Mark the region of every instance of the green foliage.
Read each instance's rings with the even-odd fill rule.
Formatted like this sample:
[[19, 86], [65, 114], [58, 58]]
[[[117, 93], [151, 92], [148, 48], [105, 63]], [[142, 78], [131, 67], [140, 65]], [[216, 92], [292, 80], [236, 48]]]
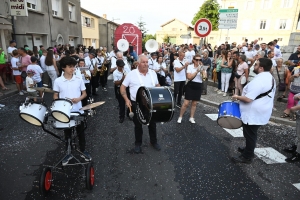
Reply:
[[212, 24], [212, 29], [214, 30], [218, 30], [218, 26], [219, 14], [218, 10], [220, 9], [220, 5], [218, 4], [217, 0], [206, 0], [202, 5], [200, 8], [200, 10], [195, 14], [193, 19], [191, 23], [194, 25], [200, 18], [206, 18], [210, 20]]
[[145, 26], [146, 26], [146, 23], [144, 22], [143, 21], [142, 15], [139, 19], [139, 20], [136, 24], [136, 25], [140, 30], [142, 32], [143, 36], [145, 36], [148, 30], [147, 30]]
[[152, 39], [156, 40], [156, 34], [152, 35], [153, 34], [145, 34], [143, 39], [142, 40], [142, 47], [143, 51], [145, 48], [145, 44], [148, 40]]
[[163, 39], [164, 44], [165, 43], [169, 43], [169, 36], [167, 35], [165, 35]]

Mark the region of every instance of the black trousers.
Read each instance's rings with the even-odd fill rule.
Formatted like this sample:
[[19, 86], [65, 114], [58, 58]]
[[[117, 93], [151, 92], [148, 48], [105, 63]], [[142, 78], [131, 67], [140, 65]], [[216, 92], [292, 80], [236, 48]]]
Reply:
[[95, 92], [96, 94], [96, 88], [100, 87], [99, 86], [99, 74], [98, 72], [96, 76], [92, 76], [91, 79], [91, 85], [93, 95]]
[[[84, 129], [84, 124], [82, 121], [81, 124], [76, 127], [77, 136], [78, 136], [80, 150], [81, 152], [85, 151], [85, 147], [86, 143]], [[72, 128], [68, 129], [65, 129], [64, 132], [66, 141], [67, 140], [69, 139], [67, 138], [71, 138], [72, 134]]]
[[108, 76], [109, 74], [110, 68], [108, 65], [107, 70], [106, 72], [105, 70], [104, 77], [104, 86], [108, 85], [107, 84]]
[[100, 78], [100, 84], [102, 87], [103, 89], [106, 85], [107, 78], [105, 74], [101, 75], [103, 76], [100, 76], [99, 80]]
[[117, 87], [117, 97], [119, 105], [119, 116], [120, 120], [121, 118], [125, 118], [125, 101], [121, 94], [120, 93], [120, 87]]
[[243, 157], [247, 159], [254, 157], [254, 150], [256, 146], [257, 138], [257, 132], [259, 128], [262, 125], [252, 125], [244, 124], [243, 122], [243, 134], [246, 140], [246, 146], [242, 154]]
[[185, 84], [185, 81], [177, 81], [179, 82], [174, 82], [174, 100], [178, 102], [176, 103], [181, 105], [181, 100], [183, 92], [183, 88]]
[[87, 99], [88, 101], [88, 98], [92, 96], [91, 92], [91, 88], [90, 83], [85, 83], [86, 90], [87, 96], [87, 97], [82, 100], [82, 106], [86, 106], [88, 104]]
[[[132, 107], [132, 112], [134, 113], [133, 122], [135, 126], [134, 130], [135, 132], [135, 145], [139, 145], [140, 146], [142, 145], [142, 141], [143, 131], [142, 124], [138, 121], [136, 113], [136, 103], [135, 101], [131, 101]], [[156, 123], [152, 122], [150, 122], [148, 126], [150, 141], [151, 144], [156, 144], [157, 142], [156, 125]]]

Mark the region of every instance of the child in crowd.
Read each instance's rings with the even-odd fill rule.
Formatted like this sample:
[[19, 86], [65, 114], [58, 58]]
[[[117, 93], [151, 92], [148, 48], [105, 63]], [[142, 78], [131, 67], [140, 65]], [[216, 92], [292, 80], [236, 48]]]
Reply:
[[[30, 60], [31, 60], [31, 64], [27, 66], [27, 71], [30, 70], [34, 71], [34, 74], [32, 78], [35, 83], [36, 83], [37, 87], [43, 87], [42, 76], [43, 72], [41, 68], [37, 63], [37, 58], [33, 56], [32, 56]], [[42, 93], [44, 92], [40, 91], [39, 93], [40, 97], [42, 97]]]
[[34, 87], [36, 83], [33, 81], [32, 77], [33, 77], [35, 72], [33, 71], [35, 70], [30, 69], [28, 71], [27, 69], [26, 85], [27, 91], [29, 96], [31, 96], [36, 97], [37, 95], [36, 90], [34, 89], [31, 88]]
[[23, 81], [21, 75], [21, 69], [23, 68], [19, 68], [21, 65], [19, 61], [19, 57], [18, 50], [13, 50], [12, 52], [12, 56], [13, 56], [11, 60], [11, 64], [13, 72], [14, 79], [16, 83], [16, 86], [19, 92], [19, 95], [24, 95], [23, 90], [22, 92], [23, 85]]

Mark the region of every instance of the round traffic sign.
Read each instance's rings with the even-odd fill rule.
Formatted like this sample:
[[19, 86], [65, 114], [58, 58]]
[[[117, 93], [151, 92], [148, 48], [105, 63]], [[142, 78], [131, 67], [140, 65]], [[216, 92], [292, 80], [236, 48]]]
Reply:
[[211, 22], [207, 19], [206, 18], [203, 18], [199, 19], [196, 23], [194, 27], [194, 30], [197, 36], [198, 35], [200, 37], [204, 37], [208, 36], [211, 32], [212, 30], [212, 26]]

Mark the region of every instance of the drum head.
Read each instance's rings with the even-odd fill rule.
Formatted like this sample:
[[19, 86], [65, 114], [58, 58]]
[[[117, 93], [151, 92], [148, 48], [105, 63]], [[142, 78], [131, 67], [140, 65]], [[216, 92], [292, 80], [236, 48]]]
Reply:
[[19, 116], [24, 120], [29, 123], [33, 125], [40, 126], [41, 126], [43, 122], [42, 122], [37, 118], [32, 115], [24, 113], [20, 113], [20, 114]]
[[53, 118], [60, 122], [64, 123], [68, 123], [70, 120], [69, 115], [68, 117], [65, 113], [57, 111], [54, 111], [50, 114], [54, 117]]
[[152, 101], [151, 96], [148, 89], [145, 87], [140, 87], [138, 90], [136, 98], [136, 112], [137, 118], [140, 123], [145, 125], [149, 124], [150, 121], [152, 116]]
[[237, 129], [241, 127], [242, 125], [242, 121], [238, 118], [230, 116], [223, 116], [219, 118], [218, 118], [217, 122], [219, 126], [224, 127], [222, 128], [233, 129]]

